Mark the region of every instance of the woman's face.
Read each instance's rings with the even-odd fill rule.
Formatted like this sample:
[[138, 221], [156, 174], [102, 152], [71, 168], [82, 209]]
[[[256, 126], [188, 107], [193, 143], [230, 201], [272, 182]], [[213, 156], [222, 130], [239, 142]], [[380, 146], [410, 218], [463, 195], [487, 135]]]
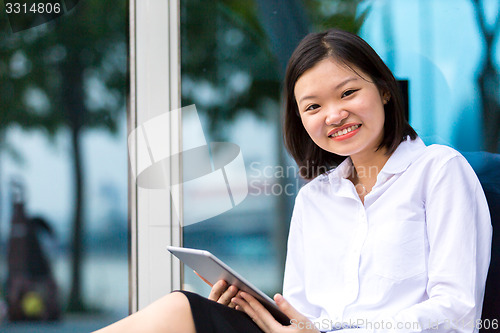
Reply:
[[294, 92], [302, 122], [311, 139], [320, 147], [325, 150], [343, 156], [360, 157], [375, 152], [382, 140], [385, 117], [384, 106], [390, 95], [381, 93], [369, 76], [353, 66], [356, 73], [348, 67], [337, 63], [331, 58], [326, 58], [300, 76], [295, 85]]

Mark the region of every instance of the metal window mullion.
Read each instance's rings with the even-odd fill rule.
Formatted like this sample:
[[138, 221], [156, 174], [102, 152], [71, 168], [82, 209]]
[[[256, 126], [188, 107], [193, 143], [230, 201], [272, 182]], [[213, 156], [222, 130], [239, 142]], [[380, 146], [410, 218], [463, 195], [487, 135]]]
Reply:
[[[134, 76], [131, 72], [131, 82], [136, 87], [130, 91], [135, 94], [135, 128], [147, 121], [179, 107], [180, 103], [179, 86], [180, 82], [179, 31], [179, 1], [133, 0], [135, 5], [131, 7], [131, 24], [135, 23], [134, 29], [131, 33], [131, 42], [135, 43], [131, 49], [131, 71], [135, 71]], [[171, 195], [181, 197], [181, 192], [171, 194], [168, 185], [163, 189], [152, 189], [137, 187], [132, 176], [131, 185], [131, 223], [132, 227], [131, 262], [131, 283], [135, 283], [137, 293], [131, 293], [136, 300], [131, 302], [133, 311], [143, 308], [161, 296], [180, 287], [180, 264], [172, 260], [165, 247], [170, 244], [181, 245], [181, 229], [172, 202]], [[168, 133], [163, 144], [172, 151], [180, 151], [181, 119], [170, 117], [169, 125], [165, 129]], [[180, 179], [180, 163], [172, 158], [166, 179]], [[136, 251], [133, 250], [135, 239]]]
[[[138, 291], [137, 268], [137, 189], [131, 169], [130, 164], [128, 167], [128, 210], [129, 250], [128, 254], [129, 260], [129, 313], [137, 312], [138, 308]], [[129, 84], [130, 94], [128, 98], [127, 125], [127, 133], [131, 133], [137, 126], [136, 101], [136, 65], [135, 42], [135, 30], [136, 18], [135, 1], [130, 1], [129, 6]], [[130, 160], [130, 163], [136, 164], [136, 161]], [[137, 164], [133, 167], [137, 171]]]

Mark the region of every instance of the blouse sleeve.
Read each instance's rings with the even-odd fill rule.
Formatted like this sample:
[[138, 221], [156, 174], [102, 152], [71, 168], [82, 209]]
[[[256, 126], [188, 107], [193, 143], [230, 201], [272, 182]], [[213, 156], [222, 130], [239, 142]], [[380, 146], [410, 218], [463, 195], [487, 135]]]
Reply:
[[393, 317], [386, 320], [394, 327], [399, 323], [420, 323], [417, 328], [390, 330], [386, 329], [366, 331], [373, 332], [477, 332], [479, 327], [486, 279], [490, 260], [492, 230], [489, 211], [484, 193], [475, 173], [462, 155], [454, 155], [442, 165], [433, 165], [435, 172], [429, 170], [429, 174], [435, 174], [429, 180], [426, 196], [426, 229], [429, 243], [427, 300], [403, 310]]

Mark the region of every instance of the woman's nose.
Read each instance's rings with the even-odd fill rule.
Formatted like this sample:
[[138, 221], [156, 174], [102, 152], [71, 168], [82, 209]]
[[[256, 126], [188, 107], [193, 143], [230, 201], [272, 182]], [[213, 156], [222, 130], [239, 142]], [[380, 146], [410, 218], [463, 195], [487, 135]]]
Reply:
[[348, 111], [338, 108], [334, 107], [330, 107], [327, 111], [326, 115], [325, 122], [327, 125], [331, 125], [340, 124], [344, 119], [348, 117], [349, 113]]

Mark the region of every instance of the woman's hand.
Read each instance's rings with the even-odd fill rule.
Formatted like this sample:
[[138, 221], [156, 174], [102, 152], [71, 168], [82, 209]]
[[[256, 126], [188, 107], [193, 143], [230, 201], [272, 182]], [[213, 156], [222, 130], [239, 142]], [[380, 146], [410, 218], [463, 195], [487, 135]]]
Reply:
[[235, 308], [236, 305], [230, 300], [238, 294], [239, 290], [236, 286], [232, 285], [228, 285], [227, 281], [220, 280], [215, 284], [213, 285], [210, 293], [208, 299], [215, 301], [221, 304], [229, 306], [231, 308]]
[[195, 271], [193, 272], [212, 288], [208, 299], [215, 301], [221, 304], [226, 305], [232, 308], [235, 308], [235, 304], [230, 301], [239, 292], [238, 288], [232, 285], [229, 286], [227, 282], [223, 280], [219, 280], [214, 286], [207, 280], [202, 276]]
[[236, 303], [236, 309], [243, 311], [266, 333], [273, 333], [312, 332], [319, 333], [319, 330], [316, 329], [313, 323], [295, 309], [279, 294], [275, 295], [274, 299], [280, 310], [291, 319], [291, 325], [287, 326], [284, 326], [275, 320], [275, 319], [261, 303], [249, 294], [241, 291], [238, 295], [232, 299], [232, 303]]

